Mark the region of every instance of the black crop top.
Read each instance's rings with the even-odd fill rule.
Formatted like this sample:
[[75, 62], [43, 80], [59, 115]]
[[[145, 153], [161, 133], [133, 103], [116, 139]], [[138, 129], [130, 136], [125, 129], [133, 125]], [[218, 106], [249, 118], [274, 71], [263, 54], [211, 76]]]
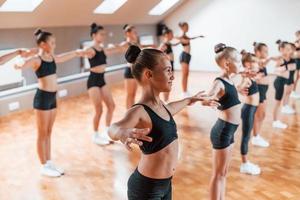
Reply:
[[267, 76], [268, 75], [266, 67], [261, 67], [259, 70], [259, 72], [264, 74], [264, 76]]
[[90, 67], [92, 68], [96, 66], [101, 66], [99, 65], [107, 64], [106, 59], [107, 58], [104, 51], [103, 50], [99, 51], [96, 48], [92, 47], [93, 48], [95, 52], [95, 56], [91, 58], [89, 58]]
[[170, 118], [169, 122], [163, 119], [149, 107], [147, 105], [143, 104], [136, 104], [132, 106], [140, 105], [143, 106], [143, 107], [149, 116], [151, 120], [152, 124], [152, 128], [150, 132], [147, 136], [151, 137], [152, 138], [152, 142], [143, 141], [143, 145], [139, 147], [144, 154], [151, 154], [159, 151], [164, 148], [178, 138], [176, 124], [171, 114], [165, 106], [164, 107], [168, 113], [170, 117]]
[[279, 65], [281, 66], [285, 66], [286, 70], [289, 70], [288, 67], [289, 64], [296, 64], [296, 63], [295, 59], [290, 59], [289, 61], [283, 60], [284, 61], [283, 64]]
[[46, 61], [44, 61], [40, 56], [41, 62], [41, 64], [39, 68], [35, 71], [36, 75], [38, 78], [42, 78], [56, 73], [56, 64], [54, 60], [50, 62]]
[[258, 86], [255, 80], [254, 82], [251, 78], [251, 85], [248, 89], [248, 96], [252, 95], [258, 92]]
[[214, 80], [219, 80], [224, 84], [225, 90], [225, 94], [219, 99], [219, 103], [222, 104], [217, 108], [220, 110], [225, 110], [230, 108], [241, 103], [238, 96], [238, 93], [234, 85], [231, 84], [219, 77]]
[[[190, 44], [190, 42], [185, 43], [181, 42], [182, 46], [189, 46]], [[190, 38], [185, 35], [183, 35], [182, 38], [186, 40]]]
[[172, 47], [170, 43], [168, 42], [164, 43], [165, 47], [166, 45], [166, 51], [165, 49], [164, 53], [169, 54], [173, 53]]

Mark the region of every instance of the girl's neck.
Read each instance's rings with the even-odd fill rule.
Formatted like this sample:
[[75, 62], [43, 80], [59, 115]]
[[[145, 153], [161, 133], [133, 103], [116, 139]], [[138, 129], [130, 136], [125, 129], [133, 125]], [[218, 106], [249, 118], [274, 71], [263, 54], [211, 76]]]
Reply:
[[52, 57], [53, 53], [51, 52], [46, 51], [42, 49], [39, 50], [39, 55], [42, 56], [48, 57]]
[[146, 102], [154, 106], [162, 104], [161, 103], [161, 101], [159, 96], [160, 92], [156, 91], [156, 90], [149, 86], [145, 87], [143, 87], [142, 92], [141, 102]]

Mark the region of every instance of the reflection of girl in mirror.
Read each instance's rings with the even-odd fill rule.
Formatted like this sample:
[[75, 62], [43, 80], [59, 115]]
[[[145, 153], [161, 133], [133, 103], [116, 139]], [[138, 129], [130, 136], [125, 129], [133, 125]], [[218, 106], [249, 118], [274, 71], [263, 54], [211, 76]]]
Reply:
[[[105, 40], [106, 33], [103, 27], [94, 23], [90, 26], [90, 34], [93, 40], [93, 46], [92, 46], [85, 50], [84, 54], [88, 57], [90, 65], [90, 73], [87, 84], [88, 92], [95, 109], [95, 112], [93, 122], [94, 135], [93, 136], [93, 142], [100, 145], [105, 145], [110, 143], [110, 140], [107, 134], [107, 130], [111, 123], [115, 106], [114, 100], [113, 100], [111, 92], [106, 84], [104, 76], [107, 63], [106, 59], [107, 59], [106, 55], [125, 52], [128, 45], [125, 43], [121, 45], [117, 45], [109, 48], [103, 48], [102, 45]], [[105, 125], [106, 125], [104, 132], [101, 134], [99, 134], [98, 130], [101, 117], [103, 109], [102, 106], [102, 102], [103, 100], [107, 108], [106, 119]]]
[[35, 72], [38, 79], [38, 88], [34, 98], [33, 106], [35, 110], [37, 118], [37, 127], [38, 131], [37, 148], [39, 158], [42, 165], [41, 168], [41, 174], [46, 176], [53, 177], [58, 177], [64, 174], [63, 170], [56, 167], [51, 161], [51, 134], [56, 115], [56, 96], [57, 86], [56, 63], [60, 63], [65, 62], [73, 58], [78, 57], [84, 55], [82, 51], [78, 50], [65, 53], [59, 55], [55, 55], [54, 52], [56, 45], [54, 34], [38, 29], [35, 33], [38, 50], [38, 54], [25, 61], [25, 63], [20, 65], [14, 66], [18, 69], [28, 68], [32, 68]]
[[187, 36], [187, 32], [189, 31], [189, 26], [187, 22], [181, 22], [180, 21], [179, 26], [182, 32], [182, 35], [179, 37], [174, 37], [179, 40], [182, 45], [183, 49], [182, 53], [180, 55], [180, 62], [182, 70], [182, 84], [183, 96], [186, 97], [190, 95], [188, 91], [188, 85], [189, 67], [191, 56], [190, 52], [191, 50], [191, 46], [190, 41], [198, 38], [202, 38], [205, 36], [199, 35], [200, 36], [191, 37]]

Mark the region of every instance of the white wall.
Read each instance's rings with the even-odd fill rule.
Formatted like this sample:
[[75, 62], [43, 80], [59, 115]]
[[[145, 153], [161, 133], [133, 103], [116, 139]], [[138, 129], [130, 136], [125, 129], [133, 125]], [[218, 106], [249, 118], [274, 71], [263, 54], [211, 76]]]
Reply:
[[[294, 41], [294, 32], [300, 29], [300, 0], [211, 0], [189, 0], [169, 15], [164, 21], [170, 28], [174, 30], [175, 35], [181, 34], [178, 27], [178, 21], [187, 21], [190, 26], [189, 36], [202, 34], [208, 37], [202, 39], [192, 40], [192, 53], [191, 69], [195, 70], [214, 71], [218, 69], [214, 61], [214, 54], [213, 49], [214, 45], [220, 42], [236, 47], [238, 50], [245, 49], [250, 51], [254, 50], [252, 45], [253, 41], [264, 42], [269, 45], [270, 55], [278, 55], [276, 40], [279, 39]], [[174, 48], [176, 59], [175, 68], [180, 68], [178, 61], [178, 55], [183, 47], [179, 46]]]

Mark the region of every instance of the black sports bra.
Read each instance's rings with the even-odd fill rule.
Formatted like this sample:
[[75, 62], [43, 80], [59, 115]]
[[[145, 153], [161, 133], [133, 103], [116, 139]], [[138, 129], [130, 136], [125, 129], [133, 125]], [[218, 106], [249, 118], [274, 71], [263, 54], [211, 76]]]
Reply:
[[254, 82], [251, 78], [251, 85], [248, 89], [248, 96], [252, 95], [258, 92], [258, 86], [255, 80]]
[[41, 60], [41, 64], [39, 68], [35, 71], [35, 73], [38, 78], [42, 78], [53, 74], [56, 74], [56, 64], [54, 60], [50, 62], [46, 61], [44, 61], [39, 55], [39, 57]]
[[268, 75], [266, 67], [261, 67], [259, 70], [259, 72], [264, 74], [264, 76], [267, 76]]
[[93, 48], [95, 52], [95, 56], [91, 58], [89, 58], [90, 68], [91, 68], [105, 64], [107, 64], [106, 59], [107, 58], [105, 54], [104, 50], [98, 51], [96, 48], [92, 47]]
[[286, 70], [289, 70], [288, 67], [289, 64], [296, 64], [296, 63], [295, 59], [290, 59], [289, 61], [283, 60], [284, 61], [283, 64], [279, 65], [281, 66], [285, 66]]
[[225, 94], [219, 99], [219, 103], [222, 104], [217, 108], [220, 110], [225, 110], [230, 108], [241, 103], [238, 96], [238, 93], [234, 85], [231, 84], [219, 77], [214, 80], [219, 80], [224, 84], [225, 90]]
[[165, 47], [166, 45], [166, 51], [165, 49], [164, 53], [169, 54], [173, 53], [173, 50], [171, 44], [168, 42], [164, 43]]
[[140, 105], [143, 106], [143, 107], [149, 116], [151, 120], [152, 124], [152, 128], [150, 132], [147, 136], [151, 137], [152, 138], [152, 142], [143, 141], [143, 145], [139, 147], [144, 154], [151, 154], [159, 151], [164, 148], [178, 138], [176, 124], [171, 114], [165, 106], [164, 107], [168, 113], [170, 117], [170, 118], [169, 122], [163, 119], [149, 107], [147, 105], [143, 104], [136, 104], [132, 106]]
[[[185, 43], [181, 42], [182, 46], [189, 46], [190, 44], [190, 42]], [[185, 35], [181, 37], [184, 39], [190, 39]]]

